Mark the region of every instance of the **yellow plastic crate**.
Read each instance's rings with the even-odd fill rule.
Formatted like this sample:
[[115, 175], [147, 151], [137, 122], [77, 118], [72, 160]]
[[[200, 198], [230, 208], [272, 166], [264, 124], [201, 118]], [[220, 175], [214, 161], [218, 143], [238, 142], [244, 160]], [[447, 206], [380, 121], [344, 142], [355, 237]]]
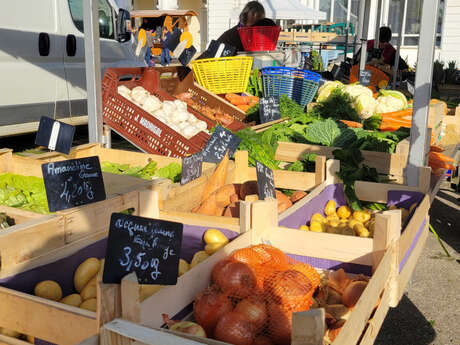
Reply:
[[235, 57], [213, 58], [192, 61], [192, 67], [195, 78], [199, 84], [212, 92], [216, 94], [233, 93], [240, 93], [246, 91], [249, 80], [253, 59], [252, 57], [237, 56]]

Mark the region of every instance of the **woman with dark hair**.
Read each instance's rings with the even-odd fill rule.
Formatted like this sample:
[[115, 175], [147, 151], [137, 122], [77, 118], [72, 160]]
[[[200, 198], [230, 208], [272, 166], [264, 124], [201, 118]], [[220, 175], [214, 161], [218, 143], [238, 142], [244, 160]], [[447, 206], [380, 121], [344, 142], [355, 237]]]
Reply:
[[256, 1], [249, 1], [243, 9], [239, 16], [239, 24], [233, 27], [225, 32], [219, 37], [218, 42], [226, 44], [235, 47], [237, 51], [242, 51], [244, 50], [238, 31], [238, 27], [251, 26], [265, 18], [265, 11], [263, 5]]

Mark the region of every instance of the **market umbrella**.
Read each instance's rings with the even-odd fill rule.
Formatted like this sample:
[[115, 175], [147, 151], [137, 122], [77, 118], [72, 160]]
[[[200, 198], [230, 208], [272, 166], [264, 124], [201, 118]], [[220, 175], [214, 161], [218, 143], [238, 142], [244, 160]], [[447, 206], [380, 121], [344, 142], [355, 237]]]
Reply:
[[[303, 5], [297, 0], [260, 0], [259, 2], [264, 6], [266, 17], [276, 20], [276, 19], [307, 20], [326, 20], [326, 14], [327, 13], [310, 8]], [[234, 9], [232, 13], [232, 18], [237, 18], [242, 10], [243, 6]]]

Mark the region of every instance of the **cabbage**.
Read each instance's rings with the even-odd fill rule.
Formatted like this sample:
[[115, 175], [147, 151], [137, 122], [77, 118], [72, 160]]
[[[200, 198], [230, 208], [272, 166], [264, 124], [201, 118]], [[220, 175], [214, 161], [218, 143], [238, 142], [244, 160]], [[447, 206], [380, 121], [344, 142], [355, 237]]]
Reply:
[[337, 81], [328, 81], [320, 87], [318, 91], [317, 102], [321, 102], [327, 99], [330, 95], [333, 90], [337, 88], [342, 88], [343, 84], [341, 82]]
[[392, 90], [381, 90], [380, 93], [384, 96], [389, 96], [394, 98], [398, 100], [402, 103], [402, 108], [399, 110], [405, 109], [408, 107], [408, 103], [407, 99], [404, 94], [398, 91]]
[[365, 120], [373, 116], [375, 111], [376, 106], [376, 102], [372, 95], [371, 97], [366, 93], [362, 93], [354, 99], [354, 106], [359, 116], [362, 120]]

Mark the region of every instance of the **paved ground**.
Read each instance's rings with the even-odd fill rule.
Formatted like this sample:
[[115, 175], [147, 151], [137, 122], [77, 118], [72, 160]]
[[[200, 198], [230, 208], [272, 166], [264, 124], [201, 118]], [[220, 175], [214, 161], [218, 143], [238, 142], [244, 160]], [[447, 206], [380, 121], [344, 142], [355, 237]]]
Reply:
[[[442, 188], [433, 204], [430, 212], [432, 224], [449, 251], [451, 258], [447, 258], [434, 235], [430, 234], [427, 241], [426, 247], [419, 260], [410, 287], [397, 308], [390, 309], [375, 344], [380, 345], [460, 345], [460, 194], [455, 194], [449, 190], [449, 186], [447, 182], [445, 188]], [[33, 147], [34, 135], [5, 139], [0, 139], [0, 147], [14, 147], [15, 151]], [[76, 135], [75, 145], [87, 142], [85, 130], [80, 128]], [[114, 147], [118, 148], [133, 149], [130, 145], [114, 136]]]

